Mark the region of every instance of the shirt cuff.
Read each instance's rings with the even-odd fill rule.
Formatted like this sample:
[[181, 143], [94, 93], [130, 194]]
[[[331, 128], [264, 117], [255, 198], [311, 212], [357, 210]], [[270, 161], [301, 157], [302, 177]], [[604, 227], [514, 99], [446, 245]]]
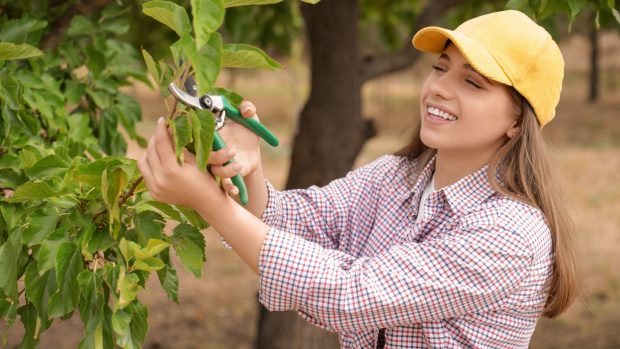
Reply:
[[278, 227], [281, 222], [282, 218], [282, 205], [279, 193], [268, 180], [265, 180], [267, 188], [268, 196], [267, 204], [260, 219], [267, 225], [272, 226]]
[[271, 228], [264, 241], [259, 256], [259, 300], [269, 311], [300, 310], [305, 303], [310, 289], [317, 275], [318, 268], [320, 264], [321, 248], [316, 244], [307, 241], [301, 237]]

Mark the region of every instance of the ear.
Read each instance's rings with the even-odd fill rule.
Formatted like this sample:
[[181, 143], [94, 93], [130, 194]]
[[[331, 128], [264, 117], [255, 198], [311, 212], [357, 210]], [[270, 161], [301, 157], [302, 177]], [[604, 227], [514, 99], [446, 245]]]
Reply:
[[517, 124], [517, 121], [514, 121], [512, 125], [510, 126], [506, 132], [507, 137], [510, 139], [516, 137], [520, 130], [520, 128]]

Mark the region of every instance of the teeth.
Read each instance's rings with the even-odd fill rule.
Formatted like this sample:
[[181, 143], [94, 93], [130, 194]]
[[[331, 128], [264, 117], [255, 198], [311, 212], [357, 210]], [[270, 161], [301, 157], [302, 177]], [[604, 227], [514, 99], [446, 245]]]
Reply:
[[428, 113], [446, 120], [453, 121], [457, 119], [456, 116], [453, 115], [443, 111], [437, 108], [428, 106], [430, 107], [427, 107], [427, 111]]

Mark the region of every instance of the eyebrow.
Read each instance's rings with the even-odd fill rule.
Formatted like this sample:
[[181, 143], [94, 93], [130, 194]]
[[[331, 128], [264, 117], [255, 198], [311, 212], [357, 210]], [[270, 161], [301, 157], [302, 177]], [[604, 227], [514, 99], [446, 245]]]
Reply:
[[[467, 63], [463, 64], [463, 66], [464, 68], [469, 70], [475, 73], [484, 79], [488, 84], [493, 85], [493, 83], [486, 77], [478, 72], [471, 64]], [[448, 61], [450, 61], [450, 56], [444, 53], [442, 53], [439, 57], [439, 59], [443, 59], [442, 58]]]

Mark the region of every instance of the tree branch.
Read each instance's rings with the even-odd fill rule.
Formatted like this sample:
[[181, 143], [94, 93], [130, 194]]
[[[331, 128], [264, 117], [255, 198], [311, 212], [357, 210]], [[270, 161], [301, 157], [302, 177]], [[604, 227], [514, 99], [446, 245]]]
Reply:
[[[78, 2], [69, 7], [60, 18], [59, 18], [49, 27], [53, 29], [42, 39], [42, 47], [46, 50], [52, 50], [59, 44], [71, 21], [76, 15], [86, 15], [103, 6], [107, 5], [114, 0], [95, 0], [93, 1], [88, 1]], [[50, 8], [62, 4], [62, 1], [54, 1], [49, 4]]]
[[[404, 44], [402, 49], [396, 52], [382, 55], [367, 56], [363, 58], [364, 63], [363, 81], [367, 81], [382, 75], [404, 69], [408, 67], [415, 62], [421, 53], [411, 45], [410, 36]], [[446, 11], [465, 2], [464, 0], [447, 0], [443, 1], [431, 1], [416, 18], [411, 31], [412, 35], [422, 28], [433, 24]]]

